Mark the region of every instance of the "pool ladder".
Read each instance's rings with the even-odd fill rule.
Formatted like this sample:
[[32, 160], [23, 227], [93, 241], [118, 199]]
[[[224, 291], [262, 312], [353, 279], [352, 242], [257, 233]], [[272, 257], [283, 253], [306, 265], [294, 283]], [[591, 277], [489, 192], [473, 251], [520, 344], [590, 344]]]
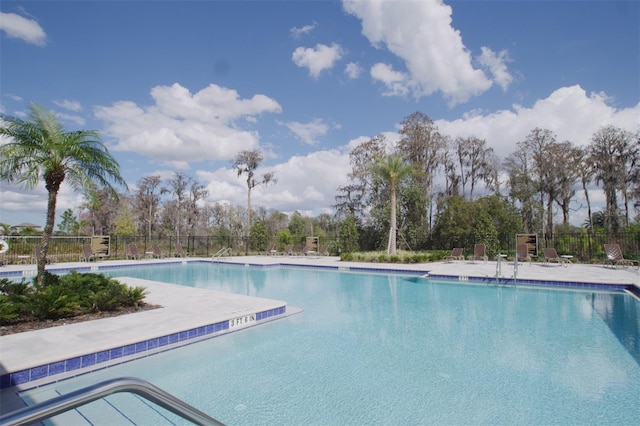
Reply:
[[[502, 258], [507, 256], [498, 253], [497, 257], [496, 272], [495, 277], [496, 281], [496, 285], [500, 285], [500, 278], [503, 278], [502, 271]], [[514, 269], [513, 280], [514, 286], [517, 286], [518, 263], [517, 252], [514, 258]]]
[[7, 426], [24, 425], [42, 421], [71, 410], [78, 408], [91, 402], [119, 392], [127, 392], [136, 394], [197, 425], [207, 425], [224, 426], [224, 424], [192, 406], [148, 382], [139, 378], [129, 377], [122, 377], [109, 380], [68, 393], [37, 404], [20, 409], [0, 416], [0, 425]]
[[219, 262], [220, 258], [225, 255], [231, 252], [233, 248], [229, 247], [225, 247], [227, 248], [222, 248], [212, 256], [212, 260], [215, 262]]

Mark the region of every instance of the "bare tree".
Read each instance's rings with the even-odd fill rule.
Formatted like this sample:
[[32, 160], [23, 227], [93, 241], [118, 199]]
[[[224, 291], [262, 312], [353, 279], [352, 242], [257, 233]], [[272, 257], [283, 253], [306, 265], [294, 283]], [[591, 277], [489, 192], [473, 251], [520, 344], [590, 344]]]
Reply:
[[276, 183], [274, 172], [266, 172], [258, 179], [255, 178], [255, 172], [262, 162], [263, 158], [262, 154], [257, 150], [244, 150], [237, 154], [232, 163], [233, 167], [236, 169], [238, 177], [244, 174], [246, 175], [247, 190], [247, 225], [246, 232], [249, 233], [251, 226], [251, 192], [254, 187], [263, 184]]

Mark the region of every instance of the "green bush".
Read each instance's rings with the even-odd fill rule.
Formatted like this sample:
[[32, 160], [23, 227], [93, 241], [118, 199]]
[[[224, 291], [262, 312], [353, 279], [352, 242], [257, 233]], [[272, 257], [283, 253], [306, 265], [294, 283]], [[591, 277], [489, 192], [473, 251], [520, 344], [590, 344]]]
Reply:
[[449, 253], [444, 251], [426, 252], [416, 252], [400, 251], [394, 256], [389, 256], [384, 252], [369, 252], [347, 253], [341, 253], [340, 258], [341, 261], [356, 261], [367, 262], [390, 263], [422, 263], [440, 260]]
[[24, 281], [17, 283], [5, 278], [0, 281], [0, 325], [36, 320], [57, 319], [66, 318], [84, 314], [117, 310], [126, 307], [137, 307], [144, 298], [146, 293], [143, 287], [130, 288], [114, 279], [103, 275], [90, 273], [84, 274], [73, 271], [66, 275], [58, 276], [46, 272], [42, 286], [38, 286], [36, 282], [29, 284]]

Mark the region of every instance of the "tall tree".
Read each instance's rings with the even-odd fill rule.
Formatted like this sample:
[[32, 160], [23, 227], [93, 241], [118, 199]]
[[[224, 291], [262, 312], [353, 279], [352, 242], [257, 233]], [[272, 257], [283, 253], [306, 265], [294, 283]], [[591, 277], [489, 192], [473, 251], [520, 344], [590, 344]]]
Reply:
[[396, 155], [387, 155], [379, 159], [374, 165], [373, 170], [373, 174], [387, 183], [388, 183], [390, 191], [390, 221], [389, 238], [387, 248], [387, 254], [392, 255], [396, 255], [397, 250], [396, 246], [397, 232], [397, 186], [401, 180], [411, 175], [413, 171], [412, 165], [405, 164], [400, 156]]
[[194, 180], [192, 180], [189, 190], [187, 201], [187, 230], [190, 236], [194, 234], [200, 226], [204, 227], [203, 212], [199, 204], [208, 194], [208, 191], [204, 185]]
[[519, 204], [524, 233], [537, 232], [542, 221], [542, 217], [539, 213], [538, 204], [538, 185], [535, 179], [533, 160], [532, 155], [523, 141], [516, 144], [516, 150], [507, 157], [504, 162], [504, 167], [508, 174], [509, 178], [509, 197], [514, 205]]
[[487, 146], [486, 140], [473, 136], [463, 138], [457, 138], [455, 142], [457, 157], [460, 169], [460, 178], [462, 186], [462, 195], [466, 197], [466, 186], [469, 182], [469, 199], [473, 199], [474, 191], [478, 183], [482, 180], [487, 181], [490, 175], [491, 170], [491, 166], [490, 162], [493, 149]]
[[[398, 143], [398, 151], [410, 164], [414, 164], [415, 170], [413, 176], [424, 195], [429, 201], [425, 208], [425, 214], [420, 216], [424, 222], [420, 224], [422, 229], [430, 230], [432, 222], [432, 210], [434, 194], [434, 181], [446, 144], [446, 139], [442, 136], [433, 122], [425, 113], [415, 112], [402, 120], [400, 132], [402, 138]], [[427, 217], [429, 222], [424, 223]]]
[[40, 244], [41, 249], [37, 256], [37, 284], [43, 285], [46, 260], [50, 239], [54, 229], [57, 198], [62, 183], [66, 180], [72, 189], [79, 192], [99, 185], [113, 190], [112, 183], [121, 185], [126, 188], [126, 184], [119, 171], [119, 165], [102, 142], [97, 131], [87, 130], [66, 131], [53, 113], [37, 105], [33, 105], [27, 120], [5, 115], [1, 115], [0, 135], [8, 137], [10, 141], [0, 146], [0, 180], [21, 183], [33, 189], [40, 181], [44, 181], [48, 194], [46, 223]]
[[617, 194], [620, 190], [626, 200], [629, 182], [630, 182], [628, 170], [636, 160], [637, 152], [637, 146], [632, 133], [623, 129], [610, 125], [601, 128], [593, 134], [589, 147], [591, 160], [595, 166], [595, 177], [596, 183], [602, 183], [605, 196], [605, 227], [608, 232], [617, 233], [620, 228], [620, 213]]
[[375, 194], [371, 192], [372, 184], [370, 170], [377, 157], [382, 156], [385, 152], [386, 143], [384, 135], [380, 134], [367, 141], [362, 143], [357, 146], [349, 153], [350, 163], [352, 168], [351, 172], [347, 175], [350, 183], [337, 189], [338, 193], [335, 197], [337, 213], [342, 217], [353, 216], [356, 221], [364, 219], [367, 205], [370, 205]]
[[594, 215], [592, 214], [591, 205], [588, 188], [588, 186], [594, 178], [595, 172], [595, 165], [590, 156], [588, 148], [584, 147], [582, 148], [577, 148], [577, 154], [579, 155], [578, 168], [578, 174], [587, 205], [587, 213], [588, 217], [586, 220], [586, 227], [591, 230], [594, 229], [594, 223], [593, 219]]
[[144, 225], [146, 229], [146, 233], [147, 237], [151, 237], [152, 230], [157, 221], [158, 212], [160, 207], [160, 198], [161, 194], [164, 190], [160, 188], [161, 180], [159, 175], [143, 177], [138, 183], [138, 190], [136, 194], [136, 204], [140, 220]]
[[558, 189], [555, 200], [562, 210], [563, 222], [565, 226], [569, 225], [569, 218], [570, 204], [576, 193], [575, 185], [580, 181], [580, 166], [582, 159], [582, 153], [580, 148], [576, 147], [569, 141], [565, 141], [556, 145], [557, 154], [555, 171], [557, 175]]
[[263, 158], [262, 154], [257, 150], [244, 150], [237, 154], [232, 163], [233, 167], [236, 169], [238, 177], [242, 175], [246, 175], [247, 191], [247, 232], [250, 232], [251, 224], [251, 192], [254, 187], [263, 184], [268, 184], [272, 182], [276, 182], [274, 172], [266, 172], [257, 180], [255, 176], [255, 172], [262, 162]]
[[177, 172], [168, 180], [169, 192], [176, 197], [176, 208], [172, 209], [175, 216], [172, 221], [176, 238], [180, 239], [180, 232], [183, 225], [183, 219], [182, 217], [184, 209], [184, 204], [188, 185], [190, 184], [191, 178], [180, 172]]
[[72, 209], [68, 208], [70, 209], [65, 210], [61, 216], [61, 221], [58, 227], [60, 232], [66, 235], [77, 235], [79, 230], [80, 225], [78, 221], [73, 214]]

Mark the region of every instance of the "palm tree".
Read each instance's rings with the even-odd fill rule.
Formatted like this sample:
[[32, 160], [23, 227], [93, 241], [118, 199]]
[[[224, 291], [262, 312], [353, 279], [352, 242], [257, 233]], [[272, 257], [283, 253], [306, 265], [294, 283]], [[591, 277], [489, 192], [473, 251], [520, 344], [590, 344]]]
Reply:
[[411, 174], [414, 170], [412, 166], [404, 163], [402, 158], [397, 155], [386, 155], [375, 162], [372, 170], [375, 176], [387, 182], [389, 185], [391, 197], [390, 198], [391, 205], [389, 239], [387, 249], [387, 254], [392, 255], [396, 255], [396, 244], [397, 188], [397, 184], [403, 179]]
[[258, 185], [263, 184], [276, 183], [274, 172], [268, 172], [262, 175], [260, 180], [255, 180], [255, 170], [259, 167], [263, 160], [262, 154], [257, 150], [250, 150], [252, 151], [243, 150], [237, 154], [232, 163], [233, 166], [236, 170], [239, 178], [242, 174], [246, 174], [247, 178], [246, 180], [248, 192], [247, 193], [247, 233], [249, 233], [251, 228], [251, 190]]
[[75, 131], [65, 131], [52, 112], [34, 104], [26, 121], [10, 116], [0, 115], [0, 136], [8, 137], [9, 141], [0, 146], [0, 180], [24, 185], [29, 188], [35, 187], [40, 180], [44, 180], [48, 195], [46, 224], [41, 239], [41, 249], [37, 256], [37, 282], [42, 286], [49, 241], [54, 230], [56, 203], [61, 184], [66, 180], [73, 190], [79, 191], [100, 185], [114, 192], [111, 182], [119, 184], [126, 188], [126, 183], [120, 175], [118, 163], [109, 153], [96, 131], [81, 130]]

